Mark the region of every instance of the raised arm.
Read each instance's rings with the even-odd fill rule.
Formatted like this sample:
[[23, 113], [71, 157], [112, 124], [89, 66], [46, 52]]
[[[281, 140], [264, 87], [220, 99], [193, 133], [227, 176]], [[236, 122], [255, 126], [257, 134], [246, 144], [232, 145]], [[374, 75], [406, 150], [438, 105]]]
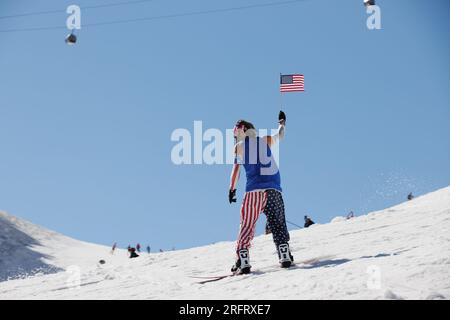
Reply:
[[271, 136], [267, 136], [263, 137], [268, 145], [271, 146], [277, 142], [278, 141], [284, 138], [285, 130], [286, 116], [284, 112], [282, 111], [280, 111], [279, 116], [279, 124], [278, 128], [277, 133]]

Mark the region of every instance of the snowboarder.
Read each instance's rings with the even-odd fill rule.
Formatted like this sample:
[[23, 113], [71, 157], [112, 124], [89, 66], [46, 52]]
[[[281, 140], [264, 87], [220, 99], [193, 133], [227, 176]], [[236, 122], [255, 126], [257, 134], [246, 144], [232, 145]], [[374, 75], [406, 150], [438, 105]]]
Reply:
[[128, 248], [130, 249], [128, 250], [130, 254], [129, 258], [135, 258], [140, 256], [136, 253], [136, 249], [134, 247], [130, 247], [132, 248]]
[[312, 225], [315, 224], [312, 220], [311, 218], [306, 215], [304, 217], [305, 222], [304, 227], [305, 228], [307, 228]]
[[410, 192], [407, 197], [408, 200], [412, 200], [414, 197], [412, 193], [413, 192]]
[[347, 220], [353, 218], [354, 216], [353, 210], [352, 212], [351, 210], [347, 216]]
[[293, 261], [288, 242], [290, 238], [286, 223], [282, 190], [280, 183], [280, 174], [272, 154], [270, 147], [284, 137], [286, 117], [284, 111], [280, 111], [278, 132], [272, 136], [258, 137], [254, 125], [244, 120], [239, 120], [234, 127], [234, 134], [236, 141], [234, 149], [235, 160], [231, 174], [228, 199], [230, 203], [236, 202], [236, 185], [239, 178], [240, 164], [245, 168], [247, 180], [245, 193], [241, 209], [240, 227], [236, 247], [237, 260], [231, 270], [234, 273], [246, 274], [250, 272], [251, 268], [249, 256], [249, 249], [254, 235], [256, 222], [261, 212], [265, 212], [278, 254], [280, 265], [284, 268], [290, 267]]
[[136, 249], [139, 253], [140, 251], [140, 249], [141, 247], [139, 243], [136, 245]]
[[146, 249], [147, 249], [148, 254], [150, 254], [151, 250], [151, 247], [148, 245]]

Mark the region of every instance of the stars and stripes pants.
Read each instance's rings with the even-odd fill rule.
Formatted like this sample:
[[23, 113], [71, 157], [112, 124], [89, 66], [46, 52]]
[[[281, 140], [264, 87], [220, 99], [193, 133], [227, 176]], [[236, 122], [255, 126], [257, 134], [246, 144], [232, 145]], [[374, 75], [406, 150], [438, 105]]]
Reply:
[[267, 221], [270, 229], [271, 229], [274, 243], [278, 247], [279, 244], [286, 243], [290, 240], [289, 232], [288, 232], [285, 218], [284, 201], [283, 203], [282, 193], [277, 190], [271, 189], [263, 191], [258, 191], [246, 192], [244, 198], [241, 208], [240, 223], [240, 229], [237, 242], [236, 249], [237, 252], [242, 249], [249, 249], [255, 233], [255, 226], [261, 212], [263, 212], [267, 217]]

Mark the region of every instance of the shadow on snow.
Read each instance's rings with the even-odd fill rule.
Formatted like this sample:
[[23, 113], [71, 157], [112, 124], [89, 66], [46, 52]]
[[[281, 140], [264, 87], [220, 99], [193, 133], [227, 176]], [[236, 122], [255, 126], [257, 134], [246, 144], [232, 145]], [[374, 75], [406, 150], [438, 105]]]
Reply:
[[17, 228], [14, 224], [0, 216], [0, 282], [3, 281], [31, 276], [37, 274], [48, 274], [62, 271], [62, 269], [46, 263], [43, 260], [50, 258], [49, 256], [32, 250], [32, 246], [39, 246], [40, 243], [28, 235]]

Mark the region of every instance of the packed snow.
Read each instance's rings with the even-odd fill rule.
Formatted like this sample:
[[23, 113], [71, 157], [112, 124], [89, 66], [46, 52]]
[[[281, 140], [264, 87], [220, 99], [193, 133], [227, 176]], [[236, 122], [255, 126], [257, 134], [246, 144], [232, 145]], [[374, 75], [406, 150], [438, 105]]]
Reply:
[[[297, 264], [289, 269], [280, 269], [270, 234], [255, 237], [250, 253], [253, 274], [225, 278], [218, 281], [201, 284], [203, 277], [228, 274], [234, 258], [234, 242], [223, 242], [198, 248], [160, 253], [142, 253], [139, 258], [129, 259], [125, 250], [118, 249], [112, 254], [109, 247], [82, 242], [45, 229], [5, 213], [0, 213], [0, 299], [450, 299], [450, 186], [388, 209], [349, 219], [341, 218], [333, 219], [333, 223], [312, 226], [306, 229], [291, 231], [291, 248]], [[106, 264], [98, 263], [102, 258]]]

